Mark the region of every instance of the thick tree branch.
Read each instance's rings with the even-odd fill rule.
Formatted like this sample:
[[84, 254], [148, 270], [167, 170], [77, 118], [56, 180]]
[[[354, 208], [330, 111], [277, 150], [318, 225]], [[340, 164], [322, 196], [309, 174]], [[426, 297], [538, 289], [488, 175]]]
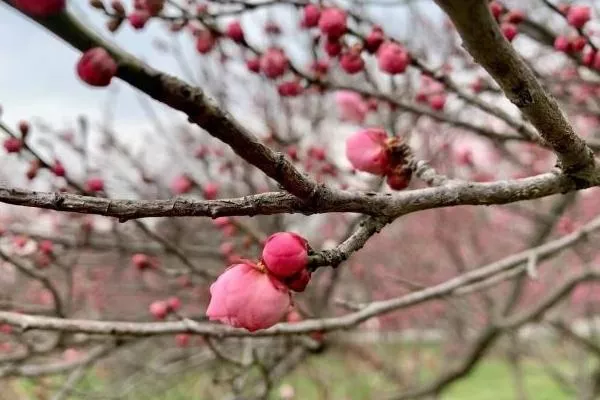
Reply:
[[[66, 11], [54, 17], [33, 19], [78, 50], [85, 51], [95, 47], [103, 47], [112, 54], [119, 66], [117, 76], [135, 88], [174, 109], [182, 112], [188, 116], [189, 121], [196, 124], [218, 139], [227, 144], [242, 158], [282, 185], [285, 190], [301, 198], [311, 198], [320, 187], [311, 179], [297, 170], [283, 154], [275, 152], [260, 142], [258, 138], [237, 122], [226, 112], [220, 109], [214, 100], [210, 98], [199, 88], [194, 87], [175, 77], [156, 70], [114, 45], [107, 42], [86, 27]], [[14, 8], [9, 0], [1, 0], [7, 5]]]
[[[315, 201], [304, 201], [293, 196], [282, 192], [272, 192], [230, 199], [210, 200], [201, 200], [190, 198], [180, 198], [165, 200], [122, 200], [53, 192], [37, 192], [0, 186], [0, 202], [10, 204], [68, 212], [102, 215], [118, 218], [122, 221], [139, 218], [160, 217], [202, 216], [215, 218], [221, 216], [248, 216], [290, 213], [316, 214], [334, 212], [353, 212], [376, 216], [395, 217], [422, 210], [461, 205], [480, 205], [503, 204], [535, 199], [579, 189], [569, 176], [553, 173], [548, 173], [523, 179], [485, 183], [458, 181], [449, 181], [446, 185], [395, 193], [353, 192], [334, 189], [327, 195]], [[429, 176], [434, 184], [444, 180], [439, 176]], [[598, 178], [594, 178], [593, 185], [599, 184]]]
[[576, 135], [572, 127], [554, 99], [545, 91], [532, 72], [504, 37], [488, 8], [488, 2], [484, 0], [436, 0], [437, 4], [445, 11], [454, 23], [464, 43], [465, 47], [477, 62], [485, 68], [501, 87], [505, 94], [523, 113], [527, 117], [558, 156], [562, 167], [565, 172], [586, 180], [594, 173], [594, 159], [592, 151], [581, 138]]

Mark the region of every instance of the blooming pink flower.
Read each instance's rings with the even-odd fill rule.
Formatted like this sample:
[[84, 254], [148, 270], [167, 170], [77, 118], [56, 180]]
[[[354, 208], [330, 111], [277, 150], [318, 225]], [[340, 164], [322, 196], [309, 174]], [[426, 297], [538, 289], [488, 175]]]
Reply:
[[379, 69], [390, 74], [399, 74], [405, 71], [410, 62], [410, 56], [404, 47], [394, 42], [384, 42], [379, 48], [377, 55]]
[[81, 80], [92, 86], [99, 87], [104, 87], [109, 85], [112, 79], [117, 73], [118, 66], [116, 62], [108, 52], [103, 48], [97, 47], [84, 52], [76, 66], [77, 73]]
[[308, 260], [308, 245], [306, 240], [297, 234], [290, 232], [280, 232], [272, 235], [266, 240], [262, 253], [262, 257], [266, 267], [274, 276], [281, 278], [288, 278], [298, 273], [306, 267]]
[[252, 331], [268, 328], [281, 320], [289, 310], [291, 303], [289, 290], [259, 267], [249, 262], [239, 264], [236, 264], [227, 269], [210, 287], [211, 299], [206, 313], [210, 320], [217, 320], [235, 327], [240, 327]]
[[31, 15], [38, 17], [45, 17], [60, 13], [65, 9], [66, 0], [14, 0], [14, 5], [19, 9]]
[[574, 5], [569, 8], [567, 15], [567, 20], [570, 25], [578, 29], [583, 27], [591, 18], [591, 10], [589, 6]]
[[357, 132], [348, 138], [346, 142], [346, 156], [355, 169], [366, 172], [378, 175], [384, 175], [389, 167], [390, 160], [386, 146], [387, 134], [383, 129], [377, 128], [369, 128]]
[[363, 99], [361, 95], [355, 92], [346, 90], [336, 91], [335, 98], [335, 102], [340, 114], [342, 120], [359, 123], [363, 123], [367, 113], [368, 113], [368, 105]]
[[260, 67], [265, 76], [272, 79], [282, 76], [286, 71], [288, 69], [289, 63], [288, 59], [285, 53], [282, 49], [275, 47], [271, 47], [265, 51], [260, 60]]
[[346, 17], [347, 19], [346, 13], [342, 10], [338, 8], [326, 8], [321, 14], [318, 25], [321, 32], [329, 38], [333, 38], [332, 39], [341, 37], [347, 30]]

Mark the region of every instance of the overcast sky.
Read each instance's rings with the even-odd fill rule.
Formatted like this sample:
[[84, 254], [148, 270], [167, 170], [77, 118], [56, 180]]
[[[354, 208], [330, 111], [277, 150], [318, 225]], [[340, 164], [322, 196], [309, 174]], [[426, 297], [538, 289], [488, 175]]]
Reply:
[[[79, 54], [66, 44], [0, 2], [0, 104], [4, 110], [3, 119], [13, 125], [21, 119], [41, 117], [59, 127], [71, 123], [77, 115], [84, 114], [99, 122], [106, 104], [117, 102], [115, 120], [120, 128], [143, 129], [146, 118], [134, 91], [125, 84], [117, 80], [107, 89], [92, 88], [81, 83], [74, 72]], [[165, 36], [165, 30], [158, 21], [150, 23], [147, 30], [140, 33], [134, 31], [125, 23], [116, 35], [107, 35], [103, 25], [106, 19], [88, 6], [86, 0], [69, 0], [70, 10], [98, 31], [135, 55], [150, 62], [156, 68], [179, 75], [181, 71], [172, 57], [162, 55], [153, 48], [153, 38]], [[382, 20], [392, 21], [388, 28], [401, 34], [402, 16], [396, 8], [377, 6], [370, 11], [372, 16], [388, 16]], [[193, 53], [193, 44], [187, 37], [179, 35], [179, 40], [190, 62], [197, 62]], [[158, 108], [164, 114], [167, 110]]]

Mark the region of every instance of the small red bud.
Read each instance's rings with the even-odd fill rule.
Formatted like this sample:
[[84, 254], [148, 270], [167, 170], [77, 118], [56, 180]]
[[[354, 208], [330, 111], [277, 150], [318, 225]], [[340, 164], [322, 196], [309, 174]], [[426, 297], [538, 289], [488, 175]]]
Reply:
[[110, 54], [105, 49], [97, 47], [84, 52], [77, 65], [77, 73], [82, 80], [92, 86], [99, 87], [104, 87], [109, 85], [112, 79], [116, 75], [118, 67], [117, 64]]

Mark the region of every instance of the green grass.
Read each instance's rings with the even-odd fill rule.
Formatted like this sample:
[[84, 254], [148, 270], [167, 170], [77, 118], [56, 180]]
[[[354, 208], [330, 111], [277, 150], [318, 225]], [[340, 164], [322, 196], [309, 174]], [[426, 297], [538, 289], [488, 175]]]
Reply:
[[[369, 400], [379, 398], [384, 394], [400, 393], [399, 387], [380, 373], [358, 358], [337, 350], [333, 350], [324, 355], [311, 357], [291, 374], [273, 390], [271, 400], [279, 400], [279, 388], [283, 385], [290, 385], [295, 389], [296, 399], [309, 400], [329, 399], [334, 400]], [[516, 398], [510, 370], [504, 359], [490, 357], [481, 362], [468, 376], [454, 384], [440, 397], [444, 400], [511, 400]], [[211, 383], [215, 371], [206, 371], [201, 374], [191, 374], [167, 381], [150, 379], [124, 400], [156, 400], [221, 399], [225, 386], [219, 387]], [[545, 372], [541, 366], [525, 360], [522, 364], [523, 378], [529, 398], [539, 400], [565, 400], [573, 397], [562, 392], [559, 386]], [[415, 352], [407, 346], [393, 345], [375, 345], [375, 350], [389, 365], [393, 363], [398, 370], [407, 371], [407, 364]], [[62, 379], [55, 377], [38, 380], [26, 379], [18, 379], [15, 389], [19, 395], [18, 399], [37, 399], [36, 390], [41, 386], [49, 388], [52, 395]], [[106, 375], [92, 370], [76, 389], [78, 393], [69, 399], [94, 399], [93, 394], [101, 395], [106, 383]], [[432, 369], [437, 369], [436, 348], [423, 347], [418, 350], [421, 357], [427, 357]], [[406, 375], [419, 380], [411, 384], [423, 384], [436, 375], [434, 371], [426, 370], [418, 376]]]
[[[512, 400], [516, 398], [513, 382], [508, 365], [498, 360], [485, 360], [469, 376], [453, 385], [441, 399], [446, 400], [476, 399], [481, 400]], [[573, 398], [562, 391], [560, 386], [547, 375], [539, 365], [525, 362], [523, 366], [523, 381], [529, 398], [539, 400], [565, 400]]]

